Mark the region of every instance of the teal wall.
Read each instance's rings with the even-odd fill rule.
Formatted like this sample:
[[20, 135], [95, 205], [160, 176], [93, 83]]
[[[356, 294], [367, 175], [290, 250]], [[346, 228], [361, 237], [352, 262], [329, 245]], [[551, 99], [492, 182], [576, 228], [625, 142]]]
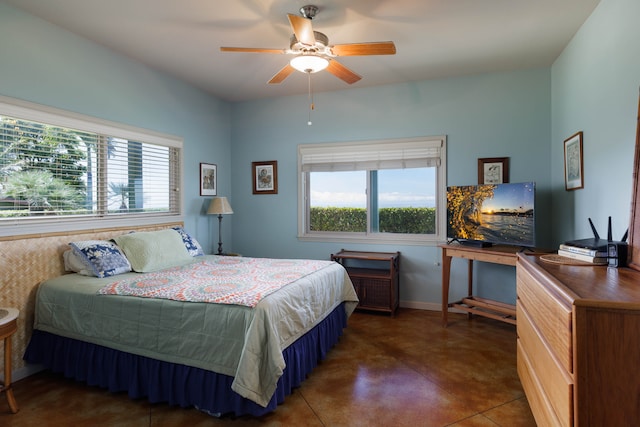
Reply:
[[201, 214], [210, 200], [199, 196], [199, 161], [220, 164], [218, 182], [221, 192], [228, 193], [230, 188], [230, 172], [227, 166], [230, 162], [230, 105], [183, 83], [115, 53], [103, 47], [0, 2], [0, 94], [91, 116], [174, 135], [184, 138], [184, 186], [185, 226], [192, 231], [206, 248], [210, 248], [217, 239], [217, 220]]
[[[632, 175], [640, 76], [640, 0], [602, 0], [598, 6], [551, 68], [552, 82], [552, 129], [551, 138], [552, 206], [554, 218], [552, 233], [557, 242], [573, 238], [592, 237], [587, 218], [592, 218], [602, 237], [606, 237], [607, 217], [612, 216], [614, 237], [619, 239], [629, 224], [632, 184]], [[584, 189], [568, 192], [564, 190], [563, 141], [578, 131], [583, 131], [584, 173]]]
[[[348, 89], [338, 92], [316, 94], [311, 126], [307, 125], [307, 96], [296, 96], [239, 103], [232, 107], [232, 188], [234, 215], [233, 250], [246, 255], [259, 256], [325, 258], [341, 249], [401, 251], [401, 300], [418, 306], [439, 301], [441, 296], [440, 250], [436, 247], [401, 245], [372, 245], [299, 241], [297, 237], [297, 145], [305, 143], [379, 139], [440, 135], [447, 135], [448, 185], [477, 184], [477, 159], [481, 157], [510, 157], [510, 182], [536, 181], [538, 190], [540, 239], [549, 238], [550, 204], [549, 138], [551, 125], [549, 112], [551, 83], [549, 68], [507, 73], [500, 73], [361, 89]], [[486, 295], [513, 302], [515, 298], [513, 269], [491, 267], [489, 273], [477, 274]], [[252, 195], [251, 161], [278, 160], [279, 191], [277, 195]], [[451, 292], [452, 297], [462, 296], [466, 289], [463, 276]], [[289, 78], [306, 78], [301, 74]], [[505, 285], [496, 284], [504, 279]]]
[[[640, 13], [638, 0], [603, 0], [552, 67], [392, 85], [373, 88], [346, 87], [344, 91], [316, 94], [312, 126], [307, 126], [307, 95], [233, 103], [224, 102], [195, 88], [0, 2], [0, 94], [183, 137], [185, 141], [184, 177], [185, 225], [212, 252], [217, 241], [217, 221], [203, 214], [209, 200], [198, 195], [198, 166], [201, 161], [218, 164], [219, 194], [228, 196], [235, 212], [223, 220], [224, 249], [255, 256], [326, 258], [341, 248], [402, 251], [401, 298], [405, 305], [437, 309], [440, 299], [440, 251], [435, 247], [400, 245], [359, 245], [303, 242], [297, 240], [297, 201], [296, 146], [301, 143], [330, 142], [440, 135], [448, 136], [448, 185], [463, 185], [477, 182], [477, 157], [510, 157], [510, 182], [536, 181], [538, 204], [538, 244], [551, 247], [563, 240], [590, 234], [585, 218], [591, 216], [603, 231], [609, 214], [614, 217], [615, 235], [621, 235], [628, 222], [636, 112], [640, 72], [640, 30], [635, 22]], [[564, 191], [562, 141], [580, 129], [585, 133], [585, 189], [571, 192]], [[515, 301], [513, 268], [479, 265], [476, 272], [480, 294], [508, 302]], [[278, 195], [253, 195], [251, 189], [251, 161], [278, 160], [279, 190]], [[462, 297], [466, 288], [463, 262], [454, 262], [452, 297]]]

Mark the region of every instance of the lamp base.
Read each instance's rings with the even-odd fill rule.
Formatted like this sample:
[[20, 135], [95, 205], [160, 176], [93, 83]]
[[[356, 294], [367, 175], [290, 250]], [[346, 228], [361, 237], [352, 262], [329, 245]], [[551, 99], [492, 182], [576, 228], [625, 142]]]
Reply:
[[222, 214], [220, 214], [218, 215], [219, 225], [219, 233], [218, 250], [217, 255], [223, 255], [222, 245], [222, 235], [221, 230], [222, 218], [223, 218]]

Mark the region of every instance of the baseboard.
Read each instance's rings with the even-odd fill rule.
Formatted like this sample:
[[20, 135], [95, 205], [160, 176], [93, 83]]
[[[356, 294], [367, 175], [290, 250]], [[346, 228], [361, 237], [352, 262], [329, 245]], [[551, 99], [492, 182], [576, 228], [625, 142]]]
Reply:
[[[423, 310], [435, 311], [442, 312], [442, 304], [440, 303], [425, 302], [413, 301], [400, 301], [400, 307], [407, 308]], [[466, 313], [465, 311], [453, 308], [449, 308], [448, 312], [455, 313]]]
[[435, 311], [441, 311], [442, 305], [437, 303], [422, 302], [416, 301], [400, 301], [399, 305], [404, 308], [408, 308], [424, 310]]
[[[29, 365], [12, 371], [11, 376], [12, 383], [20, 380], [44, 370], [44, 367], [39, 364], [37, 365]], [[4, 383], [4, 377], [0, 374], [0, 378]]]

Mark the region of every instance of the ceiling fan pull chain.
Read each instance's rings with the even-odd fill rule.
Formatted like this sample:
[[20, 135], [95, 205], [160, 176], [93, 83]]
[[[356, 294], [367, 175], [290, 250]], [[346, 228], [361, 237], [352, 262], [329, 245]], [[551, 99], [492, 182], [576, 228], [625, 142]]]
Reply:
[[308, 114], [308, 125], [311, 126], [312, 124], [311, 117], [311, 113], [315, 108], [314, 104], [312, 87], [311, 78], [311, 72], [309, 71], [307, 72], [308, 76], [308, 98], [310, 102]]

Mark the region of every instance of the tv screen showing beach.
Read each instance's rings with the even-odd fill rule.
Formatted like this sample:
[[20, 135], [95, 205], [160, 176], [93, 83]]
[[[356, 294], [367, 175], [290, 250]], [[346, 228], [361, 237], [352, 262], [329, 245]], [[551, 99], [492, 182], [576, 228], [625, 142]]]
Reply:
[[447, 235], [449, 239], [461, 241], [478, 241], [501, 244], [529, 247], [535, 246], [535, 222], [534, 218], [535, 204], [535, 182], [487, 185], [457, 186], [447, 187], [447, 220], [448, 226]]

